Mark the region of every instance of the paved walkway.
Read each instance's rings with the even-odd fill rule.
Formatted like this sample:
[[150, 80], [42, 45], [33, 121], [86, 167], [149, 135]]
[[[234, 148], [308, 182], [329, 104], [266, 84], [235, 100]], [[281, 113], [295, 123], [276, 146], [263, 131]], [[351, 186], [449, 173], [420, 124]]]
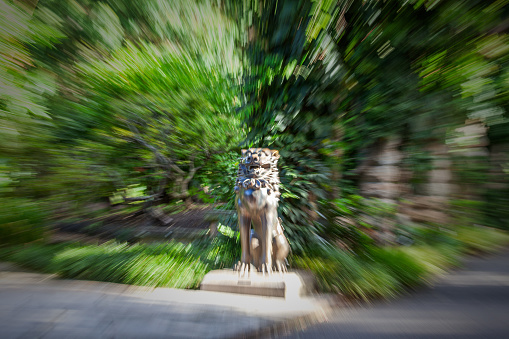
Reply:
[[336, 308], [327, 322], [309, 327], [306, 331], [290, 334], [285, 338], [480, 338], [509, 338], [509, 250], [495, 256], [470, 259], [465, 263], [464, 269], [452, 272], [438, 282], [432, 290], [428, 288], [391, 302], [353, 308]]
[[283, 323], [294, 322], [295, 326], [300, 322], [314, 322], [322, 320], [329, 304], [326, 298], [307, 298], [291, 301], [285, 301], [281, 298], [272, 298], [201, 291], [160, 288], [155, 289], [108, 283], [72, 280], [58, 280], [49, 275], [25, 272], [14, 266], [6, 263], [0, 263], [0, 339], [19, 338], [196, 338], [235, 338], [249, 336], [262, 336]]
[[[280, 299], [222, 293], [158, 288], [154, 289], [107, 283], [70, 280], [58, 280], [49, 275], [24, 272], [12, 265], [0, 263], [0, 338], [231, 338], [280, 336], [285, 332], [288, 338], [509, 338], [509, 250], [499, 255], [468, 260], [464, 269], [453, 272], [442, 279], [432, 288], [427, 288], [394, 301], [354, 307], [342, 306], [330, 311], [330, 298], [308, 298], [292, 301]], [[305, 331], [297, 331], [307, 327]]]

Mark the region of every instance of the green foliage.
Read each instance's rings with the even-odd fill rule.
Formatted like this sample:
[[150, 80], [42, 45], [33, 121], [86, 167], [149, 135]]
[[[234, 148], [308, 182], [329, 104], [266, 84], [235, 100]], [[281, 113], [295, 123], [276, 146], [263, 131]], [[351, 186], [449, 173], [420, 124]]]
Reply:
[[509, 230], [509, 209], [505, 208], [509, 205], [509, 189], [505, 188], [500, 189], [491, 189], [484, 193], [484, 203], [482, 207], [483, 214], [484, 218], [483, 223], [490, 227], [494, 227], [502, 229]]
[[61, 277], [105, 281], [130, 284], [184, 288], [193, 288], [197, 287], [206, 271], [206, 265], [201, 262], [194, 248], [190, 245], [186, 246], [178, 243], [172, 243], [161, 245], [133, 245], [109, 243], [99, 246], [86, 246], [72, 247], [58, 253], [53, 260], [54, 269]]
[[329, 220], [325, 229], [323, 236], [332, 241], [339, 241], [349, 249], [357, 253], [362, 252], [374, 244], [373, 239], [366, 234], [358, 223], [359, 217], [360, 219], [359, 211], [361, 196], [351, 196], [347, 198], [336, 199], [332, 207], [328, 209], [328, 214], [327, 216]]
[[338, 250], [334, 248], [329, 248], [323, 252], [321, 256], [317, 257], [298, 257], [293, 260], [298, 267], [309, 269], [314, 273], [318, 281], [319, 286], [322, 291], [340, 293], [349, 296], [367, 300], [374, 297], [392, 297], [396, 295], [398, 287], [398, 280], [393, 276], [379, 263], [366, 261], [349, 253]]
[[498, 230], [479, 227], [460, 227], [455, 234], [441, 232], [440, 236], [435, 235], [431, 237], [425, 233], [421, 233], [421, 239], [417, 240], [415, 246], [389, 247], [381, 248], [370, 246], [358, 254], [328, 246], [318, 248], [308, 255], [294, 257], [292, 261], [297, 267], [311, 270], [315, 275], [322, 291], [340, 293], [348, 296], [365, 300], [378, 297], [389, 298], [401, 293], [408, 289], [422, 284], [431, 282], [437, 275], [442, 274], [450, 267], [460, 265], [460, 257], [466, 253], [479, 253], [492, 252], [509, 243], [509, 235]]
[[98, 233], [96, 232], [100, 229], [103, 224], [103, 222], [99, 221], [92, 223], [89, 225], [84, 227], [83, 230], [84, 231], [87, 233], [93, 235]]
[[456, 234], [455, 238], [462, 243], [466, 245], [466, 251], [473, 254], [480, 253], [488, 253], [497, 251], [508, 244], [509, 244], [509, 236], [507, 232], [502, 232], [493, 228], [481, 227], [472, 227], [464, 226], [456, 229], [457, 234]]
[[358, 254], [364, 253], [370, 249], [375, 243], [376, 237], [374, 233], [387, 227], [387, 223], [394, 223], [394, 217], [396, 210], [395, 204], [386, 202], [375, 198], [366, 198], [356, 195], [345, 195], [345, 197], [324, 202], [322, 208], [327, 219], [326, 226], [320, 236], [324, 239], [332, 243], [337, 243]]
[[87, 245], [53, 246], [32, 246], [17, 249], [7, 258], [30, 268], [58, 274], [61, 278], [71, 278], [104, 281], [140, 285], [190, 288], [198, 286], [204, 274], [206, 265], [200, 262], [198, 258], [190, 253], [192, 249], [181, 244], [171, 244], [156, 246], [139, 245], [131, 246], [124, 244], [109, 243], [98, 246]]
[[212, 240], [199, 240], [186, 245], [176, 242], [172, 242], [161, 244], [140, 244], [130, 245], [126, 243], [109, 242], [101, 245], [91, 245], [69, 244], [49, 245], [41, 243], [35, 243], [23, 246], [12, 246], [2, 250], [0, 256], [4, 260], [10, 260], [32, 269], [49, 273], [55, 273], [62, 278], [67, 278], [102, 281], [137, 285], [180, 288], [198, 288], [203, 277], [210, 269], [230, 268], [236, 263], [240, 256], [240, 247], [237, 234], [222, 224], [219, 228], [220, 234]]
[[396, 235], [405, 236], [407, 243], [418, 245], [427, 245], [448, 244], [454, 246], [459, 245], [459, 241], [453, 237], [454, 234], [453, 227], [449, 227], [438, 225], [429, 224], [425, 225], [414, 224], [410, 225], [399, 225], [395, 231]]
[[473, 157], [464, 156], [460, 154], [453, 156], [453, 170], [457, 175], [458, 179], [464, 186], [469, 188], [470, 193], [482, 195], [486, 190], [481, 186], [488, 181], [489, 165], [489, 160], [487, 156], [481, 156]]
[[[199, 241], [186, 245], [174, 242], [158, 245], [130, 245], [111, 242], [101, 245], [81, 245], [73, 244], [45, 245], [40, 243], [4, 248], [0, 254], [3, 259], [13, 261], [30, 268], [50, 273], [57, 273], [61, 277], [106, 281], [139, 285], [185, 288], [196, 288], [206, 272], [211, 269], [229, 267], [238, 261], [240, 248], [237, 233], [227, 226], [219, 225], [220, 235], [212, 241]], [[418, 285], [430, 282], [438, 274], [443, 274], [448, 267], [460, 265], [459, 257], [465, 253], [477, 253], [495, 250], [509, 243], [509, 235], [498, 230], [475, 227], [464, 227], [459, 229], [452, 241], [442, 241], [403, 247], [389, 247], [379, 248], [371, 246], [361, 253], [356, 254], [329, 246], [316, 247], [306, 256], [292, 256], [291, 260], [294, 267], [309, 269], [316, 275], [321, 291], [340, 293], [353, 297], [367, 300], [373, 298], [390, 298]]]
[[223, 201], [227, 204], [225, 208], [231, 210], [235, 209], [234, 202], [234, 182], [236, 181], [238, 169], [240, 153], [237, 150], [233, 151], [215, 154], [204, 164], [203, 168], [196, 176], [196, 180], [200, 182], [203, 187], [207, 187], [209, 195], [213, 197], [217, 201]]
[[15, 198], [17, 199], [8, 199], [2, 198], [0, 202], [2, 206], [0, 210], [0, 245], [29, 243], [43, 238], [45, 234], [45, 225], [46, 213], [42, 209], [40, 205], [27, 199]]
[[31, 71], [34, 61], [28, 46], [43, 48], [49, 46], [64, 37], [51, 13], [43, 12], [33, 18], [27, 13], [10, 2], [2, 0], [0, 4], [0, 44], [1, 48], [0, 53], [0, 107], [0, 150], [9, 152], [14, 149], [19, 150], [20, 131], [34, 135], [34, 128], [40, 128], [39, 124], [34, 124], [30, 117], [34, 116], [45, 121], [48, 117], [48, 112], [45, 106], [45, 95], [55, 92], [51, 74], [43, 71]]
[[[0, 66], [2, 70], [0, 104], [1, 115], [0, 140], [1, 175], [10, 181], [9, 195], [37, 200], [51, 215], [82, 214], [87, 211], [87, 204], [105, 200], [112, 195], [133, 185], [146, 186], [144, 193], [130, 199], [169, 201], [185, 199], [208, 183], [195, 178], [195, 174], [206, 167], [212, 172], [211, 160], [236, 148], [241, 137], [238, 118], [232, 113], [238, 104], [238, 78], [242, 72], [239, 55], [235, 42], [239, 34], [237, 27], [214, 1], [160, 1], [154, 0], [98, 1], [39, 1], [32, 16], [16, 4], [2, 1], [0, 40], [2, 47]], [[225, 178], [217, 175], [213, 185], [224, 187]], [[230, 198], [223, 192], [217, 191], [216, 199], [223, 201]]]
[[425, 270], [428, 274], [424, 282], [431, 282], [434, 277], [445, 273], [447, 269], [460, 265], [460, 258], [463, 249], [463, 245], [439, 244], [435, 244], [433, 245], [422, 245], [402, 247], [401, 251], [409, 255], [419, 265], [425, 268]]
[[68, 245], [64, 244], [54, 245], [49, 245], [41, 242], [39, 243], [32, 243], [28, 245], [20, 246], [12, 246], [5, 249], [0, 255], [2, 259], [12, 261], [21, 265], [24, 267], [37, 271], [41, 271], [45, 273], [55, 273], [53, 263], [55, 256], [60, 252], [66, 249]]
[[[375, 248], [370, 234], [395, 213], [393, 206], [356, 196], [356, 169], [369, 147], [384, 137], [402, 134], [411, 156], [404, 161], [413, 170], [416, 192], [431, 168], [431, 157], [420, 147], [424, 141], [454, 134], [452, 127], [469, 119], [480, 119], [492, 128], [495, 140], [505, 140], [506, 112], [509, 107], [508, 37], [504, 29], [509, 6], [503, 1], [359, 1], [326, 1], [280, 0], [235, 2], [136, 0], [114, 1], [47, 0], [38, 2], [31, 15], [14, 2], [0, 1], [0, 74], [0, 193], [5, 194], [0, 211], [0, 239], [4, 244], [28, 243], [43, 237], [46, 215], [62, 217], [87, 213], [87, 204], [116, 196], [117, 202], [166, 201], [168, 208], [185, 207], [182, 201], [195, 194], [206, 202], [226, 202], [224, 209], [233, 210], [233, 189], [240, 145], [268, 147], [280, 150], [281, 197], [280, 213], [298, 265], [314, 270], [324, 291], [338, 291], [362, 298], [389, 297], [456, 262], [460, 251], [485, 251], [498, 245], [500, 232], [459, 228], [456, 235], [437, 226], [402, 230], [416, 245], [400, 248]], [[198, 242], [187, 245], [173, 243], [157, 246], [116, 244], [52, 247], [33, 244], [11, 252], [12, 260], [70, 277], [157, 286], [196, 287], [204, 273], [213, 267], [229, 267], [240, 257], [235, 213], [220, 216], [220, 235], [210, 244]], [[459, 200], [451, 205], [461, 227], [488, 216], [490, 224], [507, 227], [506, 209], [504, 192], [489, 199], [493, 206]], [[486, 178], [485, 162], [471, 162], [457, 151], [453, 170], [480, 195]], [[330, 243], [346, 249], [328, 248]], [[132, 237], [127, 228], [123, 237]]]
[[481, 214], [482, 212], [483, 202], [481, 201], [469, 199], [456, 199], [450, 201], [452, 215], [454, 216], [454, 221], [455, 225], [464, 227], [472, 224], [473, 223], [480, 223], [483, 219]]
[[[332, 22], [313, 20], [311, 3], [303, 1], [269, 1], [260, 6], [255, 2], [249, 2], [247, 8], [242, 8], [246, 24], [251, 24], [246, 49], [246, 62], [249, 70], [244, 77], [244, 93], [245, 99], [241, 113], [243, 124], [248, 132], [245, 144], [278, 149], [281, 155], [280, 168], [282, 198], [280, 204], [283, 223], [293, 249], [300, 252], [304, 251], [309, 244], [318, 240], [317, 234], [323, 226], [318, 217], [318, 200], [327, 198], [327, 191], [336, 184], [330, 181], [332, 157], [326, 157], [335, 141], [332, 136], [338, 112], [329, 105], [330, 100], [337, 95], [334, 91], [334, 82], [340, 83], [344, 72], [335, 66], [339, 56], [333, 50], [327, 58], [320, 58], [319, 40], [310, 40], [308, 35], [327, 27], [332, 26]], [[334, 10], [326, 6], [320, 7], [319, 11]], [[329, 74], [325, 70], [335, 70]], [[312, 29], [309, 22], [314, 22]]]
[[404, 152], [407, 156], [402, 163], [407, 169], [411, 171], [412, 175], [410, 179], [410, 183], [412, 186], [414, 194], [418, 194], [423, 191], [420, 187], [420, 185], [428, 181], [428, 174], [433, 168], [432, 162], [433, 158], [430, 153], [426, 151], [421, 149], [417, 146], [409, 146], [405, 148]]
[[206, 257], [211, 263], [214, 268], [232, 268], [237, 263], [240, 258], [241, 254], [240, 238], [238, 232], [233, 231], [230, 227], [220, 224], [219, 223], [218, 229], [219, 233], [212, 241]]
[[369, 251], [368, 258], [374, 262], [380, 264], [384, 269], [388, 271], [390, 275], [396, 278], [399, 284], [403, 287], [412, 287], [421, 284], [426, 274], [428, 273], [423, 266], [418, 265], [412, 256], [398, 248], [378, 248], [374, 247]]
[[[431, 167], [430, 156], [419, 148], [424, 143], [433, 139], [445, 142], [448, 132], [467, 119], [479, 119], [490, 126], [498, 126], [506, 121], [508, 87], [506, 78], [508, 40], [502, 29], [507, 7], [496, 1], [475, 2], [447, 0], [433, 2], [369, 1], [312, 2], [289, 0], [285, 1], [248, 2], [243, 12], [248, 33], [246, 37], [246, 62], [249, 70], [244, 77], [244, 103], [241, 116], [248, 133], [246, 144], [279, 148], [282, 155], [281, 166], [290, 170], [281, 173], [286, 193], [281, 202], [281, 210], [293, 247], [300, 250], [319, 239], [315, 236], [328, 227], [316, 216], [318, 212], [326, 214], [327, 204], [310, 203], [308, 195], [317, 199], [338, 198], [337, 184], [350, 185], [342, 190], [355, 193], [357, 176], [356, 171], [368, 148], [384, 137], [400, 134], [408, 145], [411, 156], [405, 163], [414, 170], [412, 183], [417, 194]], [[480, 190], [485, 170], [471, 165], [469, 161], [459, 161], [454, 169], [464, 181], [470, 183]], [[306, 185], [295, 186], [301, 179]]]

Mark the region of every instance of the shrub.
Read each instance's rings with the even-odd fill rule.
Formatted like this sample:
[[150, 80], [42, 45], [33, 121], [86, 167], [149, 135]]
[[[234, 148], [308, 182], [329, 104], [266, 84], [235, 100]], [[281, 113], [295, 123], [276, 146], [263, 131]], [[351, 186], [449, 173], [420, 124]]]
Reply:
[[319, 286], [322, 291], [329, 292], [341, 293], [348, 296], [366, 300], [373, 297], [392, 297], [397, 293], [398, 281], [379, 263], [362, 260], [359, 256], [333, 248], [329, 248], [319, 257], [298, 257], [294, 258], [295, 264], [301, 268], [309, 269], [315, 274]]
[[201, 261], [196, 248], [192, 244], [188, 245], [172, 242], [160, 245], [130, 245], [111, 242], [98, 246], [80, 246], [67, 248], [56, 255], [53, 260], [53, 268], [61, 277], [105, 281], [137, 285], [173, 287], [180, 288], [194, 288], [198, 286], [207, 270], [207, 265]]
[[[109, 242], [102, 245], [86, 245], [72, 244], [46, 245], [42, 243], [35, 243], [4, 248], [0, 252], [0, 257], [19, 263], [26, 267], [50, 273], [58, 273], [60, 277], [105, 281], [138, 285], [183, 288], [197, 288], [203, 277], [210, 269], [232, 267], [240, 257], [239, 233], [226, 226], [218, 225], [219, 235], [212, 241], [205, 239], [185, 245], [177, 242], [171, 242], [163, 244], [142, 244], [130, 245], [126, 243]], [[320, 289], [325, 292], [341, 293], [347, 296], [367, 300], [371, 298], [389, 298], [417, 285], [430, 282], [432, 277], [444, 273], [447, 268], [459, 265], [461, 254], [467, 252], [491, 251], [509, 242], [509, 235], [498, 230], [478, 227], [460, 227], [454, 237], [449, 233], [436, 237], [435, 231], [431, 232], [432, 236], [424, 235], [424, 239], [433, 240], [428, 243], [418, 240], [418, 245], [397, 247], [366, 247], [360, 252], [342, 250], [328, 245], [315, 246], [304, 256], [289, 256], [293, 267], [311, 270], [315, 274]]]
[[509, 244], [509, 235], [506, 233], [496, 229], [484, 227], [475, 227], [471, 226], [469, 227], [463, 226], [465, 227], [458, 227], [457, 230], [456, 239], [466, 246], [465, 250], [469, 253], [474, 253], [493, 252], [498, 250], [501, 246]]
[[25, 246], [21, 245], [13, 246], [4, 249], [3, 253], [0, 253], [0, 258], [6, 259], [18, 263], [27, 268], [48, 273], [53, 273], [52, 266], [52, 261], [56, 254], [66, 248], [67, 244], [51, 245], [47, 245], [43, 243], [33, 243]]
[[372, 261], [380, 265], [396, 279], [400, 285], [407, 287], [411, 287], [422, 283], [424, 276], [428, 273], [425, 267], [413, 257], [400, 248], [373, 248], [369, 255]]
[[0, 211], [0, 245], [5, 244], [9, 245], [26, 243], [38, 240], [44, 237], [45, 230], [43, 226], [45, 217], [44, 213], [38, 204], [27, 199], [16, 198], [8, 199], [3, 198], [0, 201], [1, 206]]
[[413, 234], [418, 245], [395, 247], [364, 247], [364, 251], [360, 252], [347, 251], [328, 246], [309, 252], [307, 256], [292, 257], [293, 264], [297, 267], [311, 270], [316, 276], [320, 289], [325, 292], [341, 293], [351, 297], [367, 300], [374, 297], [381, 297], [388, 298], [420, 284], [429, 283], [433, 277], [444, 273], [447, 268], [460, 265], [460, 258], [463, 253], [474, 253], [494, 251], [504, 244], [509, 243], [509, 235], [498, 230], [478, 227], [459, 227], [456, 233], [438, 228], [425, 228], [416, 230]]
[[71, 278], [160, 287], [189, 288], [197, 288], [206, 273], [210, 270], [216, 268], [231, 267], [240, 256], [240, 247], [238, 243], [238, 234], [227, 227], [220, 225], [219, 229], [221, 233], [211, 242], [207, 240], [196, 241], [186, 245], [176, 242], [170, 242], [163, 244], [142, 244], [130, 245], [126, 243], [109, 242], [101, 245], [62, 244], [58, 245], [32, 244], [25, 246], [12, 246], [3, 250], [0, 254], [2, 258], [16, 262], [29, 268], [50, 273], [56, 273], [63, 278]]

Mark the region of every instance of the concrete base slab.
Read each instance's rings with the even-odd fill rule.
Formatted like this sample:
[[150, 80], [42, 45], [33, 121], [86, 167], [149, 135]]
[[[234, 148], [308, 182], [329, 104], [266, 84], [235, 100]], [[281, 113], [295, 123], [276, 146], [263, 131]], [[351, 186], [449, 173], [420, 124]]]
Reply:
[[201, 290], [209, 291], [233, 293], [285, 298], [286, 299], [298, 298], [307, 294], [312, 290], [313, 284], [308, 277], [302, 275], [301, 273], [289, 272], [282, 275], [275, 273], [269, 275], [251, 271], [249, 276], [240, 277], [238, 273], [230, 269], [225, 269], [221, 270], [215, 270], [208, 273], [204, 278], [200, 287]]

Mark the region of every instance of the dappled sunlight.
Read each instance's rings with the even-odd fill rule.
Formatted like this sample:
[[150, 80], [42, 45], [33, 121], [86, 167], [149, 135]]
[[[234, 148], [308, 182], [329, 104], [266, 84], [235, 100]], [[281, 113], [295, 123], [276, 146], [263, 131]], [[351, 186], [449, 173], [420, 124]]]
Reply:
[[[51, 319], [59, 319], [58, 335], [71, 338], [83, 312], [66, 312], [66, 297], [74, 300], [66, 286], [83, 286], [79, 299], [124, 310], [112, 318], [103, 310], [83, 331], [98, 327], [102, 336], [137, 335], [151, 323], [147, 338], [163, 331], [178, 337], [203, 316], [209, 323], [238, 321], [239, 328], [215, 327], [210, 337], [226, 337], [270, 326], [270, 334], [278, 334], [275, 321], [292, 321], [290, 327], [324, 319], [331, 298], [344, 306], [362, 304], [374, 328], [362, 328], [362, 318], [348, 318], [347, 334], [398, 336], [410, 333], [421, 337], [434, 327], [438, 336], [463, 335], [480, 330], [456, 313], [446, 324], [449, 309], [440, 302], [482, 289], [503, 294], [509, 283], [509, 275], [486, 268], [450, 275], [451, 270], [461, 267], [466, 256], [497, 252], [509, 244], [509, 59], [508, 2], [504, 0], [336, 0], [332, 1], [278, 0], [0, 0], [0, 260], [45, 274], [40, 282], [36, 273], [10, 271], [0, 264], [0, 283], [10, 290], [0, 292], [14, 304], [3, 305], [0, 314], [21, 313], [9, 308], [20, 300], [27, 302], [31, 327], [25, 331], [19, 318], [13, 336], [39, 337], [51, 332]], [[405, 309], [390, 310], [376, 303], [437, 285], [443, 293], [419, 309], [414, 305], [404, 320]], [[242, 295], [275, 280], [282, 288], [263, 295], [292, 295], [296, 298], [265, 298]], [[229, 276], [216, 291], [232, 290], [240, 293], [205, 293], [207, 277], [220, 271]], [[47, 287], [56, 304], [43, 316], [40, 304], [29, 301]], [[298, 271], [310, 275], [305, 289], [291, 279]], [[35, 289], [27, 300], [16, 288], [16, 280]], [[129, 311], [153, 307], [141, 318], [123, 318]], [[193, 335], [207, 337], [206, 325], [198, 327]], [[165, 317], [176, 316], [174, 334]], [[104, 289], [105, 299], [93, 293], [93, 288]], [[124, 288], [119, 295], [109, 294], [110, 289]], [[482, 294], [479, 305], [494, 297]]]

